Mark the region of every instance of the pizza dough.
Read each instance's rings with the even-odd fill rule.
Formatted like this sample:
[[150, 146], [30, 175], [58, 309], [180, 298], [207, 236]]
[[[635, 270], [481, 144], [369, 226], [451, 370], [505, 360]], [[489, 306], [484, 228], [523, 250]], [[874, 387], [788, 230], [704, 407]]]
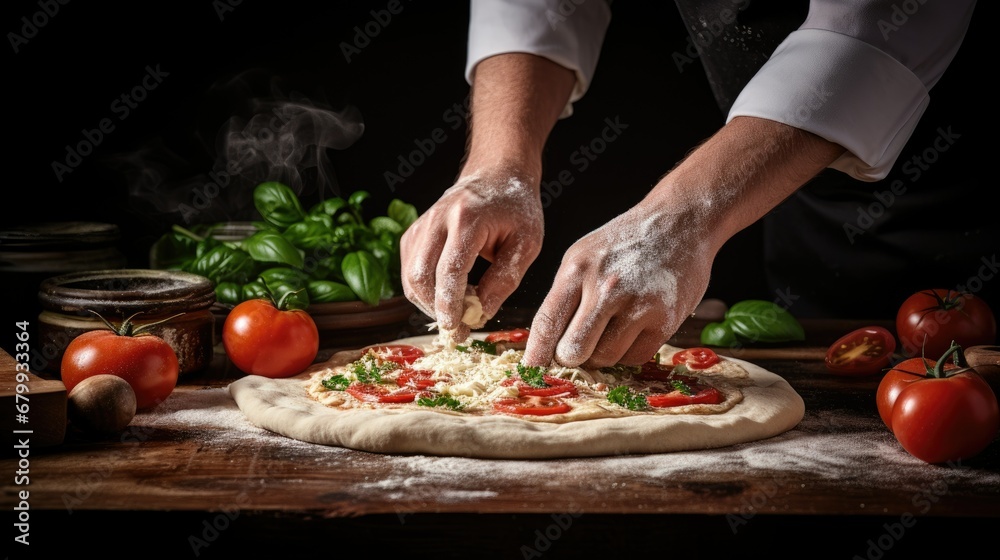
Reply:
[[[297, 440], [381, 453], [415, 453], [433, 455], [509, 459], [532, 459], [654, 453], [715, 448], [772, 437], [793, 428], [804, 416], [804, 404], [801, 398], [783, 378], [748, 362], [726, 358], [743, 366], [749, 373], [749, 380], [739, 388], [743, 398], [725, 413], [649, 415], [589, 419], [562, 423], [528, 421], [517, 417], [496, 415], [478, 416], [447, 414], [434, 410], [403, 410], [362, 408], [345, 410], [326, 406], [307, 395], [305, 384], [315, 370], [311, 369], [295, 377], [283, 379], [248, 376], [231, 383], [228, 391], [252, 424]], [[435, 337], [428, 335], [393, 342], [422, 346], [431, 343]], [[339, 353], [330, 360], [345, 359]]]

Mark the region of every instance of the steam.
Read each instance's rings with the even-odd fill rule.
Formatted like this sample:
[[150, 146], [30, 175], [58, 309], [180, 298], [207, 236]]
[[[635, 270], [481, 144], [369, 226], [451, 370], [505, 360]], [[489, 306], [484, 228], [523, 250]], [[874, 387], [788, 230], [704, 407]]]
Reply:
[[204, 154], [183, 157], [162, 136], [131, 152], [114, 156], [109, 162], [126, 180], [130, 197], [130, 207], [150, 219], [189, 225], [224, 221], [257, 219], [252, 201], [252, 191], [259, 183], [273, 180], [285, 183], [301, 196], [318, 193], [320, 200], [341, 194], [328, 151], [346, 149], [361, 137], [365, 128], [360, 112], [351, 105], [336, 111], [324, 102], [311, 99], [299, 93], [282, 94], [271, 78], [267, 95], [253, 95], [250, 72], [211, 88], [207, 97], [221, 96], [225, 101], [213, 103], [226, 112], [224, 124], [215, 128], [213, 141], [204, 141], [213, 134], [195, 133], [196, 145]]

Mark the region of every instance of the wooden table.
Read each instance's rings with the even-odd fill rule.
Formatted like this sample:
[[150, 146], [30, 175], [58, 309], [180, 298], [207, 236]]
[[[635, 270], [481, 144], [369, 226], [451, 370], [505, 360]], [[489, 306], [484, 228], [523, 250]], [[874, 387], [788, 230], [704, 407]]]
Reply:
[[[1000, 442], [976, 458], [951, 467], [927, 465], [906, 454], [880, 422], [873, 400], [878, 378], [839, 378], [825, 373], [821, 360], [827, 345], [860, 322], [803, 320], [809, 339], [801, 344], [723, 351], [783, 375], [806, 401], [807, 416], [795, 430], [769, 440], [722, 449], [674, 454], [537, 461], [494, 461], [460, 458], [389, 456], [295, 442], [248, 427], [222, 388], [234, 377], [223, 355], [207, 373], [183, 381], [164, 406], [167, 412], [139, 415], [121, 437], [93, 441], [71, 431], [63, 445], [30, 451], [30, 485], [13, 485], [18, 458], [8, 455], [3, 458], [3, 507], [9, 511], [19, 505], [18, 490], [30, 490], [30, 545], [12, 544], [10, 558], [29, 557], [73, 543], [77, 550], [91, 549], [115, 558], [141, 549], [160, 557], [230, 557], [237, 555], [328, 553], [332, 559], [347, 555], [343, 542], [370, 551], [439, 558], [571, 558], [673, 553], [696, 557], [760, 551], [771, 557], [898, 558], [944, 546], [957, 553], [989, 541], [1000, 516]], [[700, 324], [692, 320], [672, 342], [682, 347], [696, 344]], [[503, 326], [527, 323], [515, 314]]]

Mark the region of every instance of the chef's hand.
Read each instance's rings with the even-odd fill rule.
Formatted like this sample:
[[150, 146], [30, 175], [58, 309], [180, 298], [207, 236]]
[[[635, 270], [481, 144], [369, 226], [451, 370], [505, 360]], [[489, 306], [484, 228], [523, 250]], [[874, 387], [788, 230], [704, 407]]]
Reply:
[[552, 286], [533, 321], [524, 360], [527, 365], [549, 365], [553, 357], [558, 364], [569, 367], [597, 368], [617, 363], [640, 364], [648, 361], [698, 305], [707, 287], [714, 250], [686, 225], [682, 216], [668, 214], [651, 204], [640, 204], [575, 243], [565, 254]]
[[477, 284], [477, 293], [482, 303], [484, 317], [492, 317], [506, 298], [515, 290], [541, 248], [544, 228], [538, 181], [503, 166], [469, 170], [468, 165], [459, 180], [428, 210], [406, 230], [401, 240], [402, 281], [405, 295], [425, 313], [436, 319], [442, 329], [453, 330], [461, 327], [463, 303], [469, 273], [479, 255], [491, 263]]

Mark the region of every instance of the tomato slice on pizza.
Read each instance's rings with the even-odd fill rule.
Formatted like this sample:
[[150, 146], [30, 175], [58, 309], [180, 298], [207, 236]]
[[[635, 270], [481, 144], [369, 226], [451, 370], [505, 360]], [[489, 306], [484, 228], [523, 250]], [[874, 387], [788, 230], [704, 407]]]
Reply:
[[677, 365], [683, 364], [692, 369], [706, 369], [720, 362], [719, 356], [711, 349], [706, 347], [697, 347], [683, 350], [675, 353], [671, 359], [672, 364]]
[[566, 397], [579, 395], [576, 385], [570, 380], [547, 375], [542, 376], [544, 386], [533, 385], [527, 382], [518, 375], [511, 377], [502, 383], [503, 386], [509, 386], [516, 385], [520, 397], [550, 397], [561, 396]]
[[719, 404], [725, 400], [723, 394], [717, 388], [693, 384], [684, 384], [684, 388], [678, 388], [670, 392], [658, 393], [652, 393], [646, 396], [646, 400], [650, 407], [657, 408], [665, 408], [695, 404]]
[[418, 391], [409, 387], [400, 388], [394, 390], [385, 385], [372, 383], [366, 383], [354, 382], [346, 388], [346, 392], [359, 400], [367, 402], [384, 403], [409, 403], [414, 401], [418, 395]]
[[520, 396], [522, 397], [504, 398], [498, 399], [491, 404], [494, 411], [512, 414], [525, 415], [542, 416], [569, 412], [572, 408], [569, 404], [558, 398], [531, 396]]
[[409, 365], [425, 355], [424, 351], [418, 347], [412, 345], [400, 344], [385, 344], [383, 345], [375, 345], [367, 347], [362, 350], [362, 356], [372, 350], [380, 359], [393, 362], [404, 366]]
[[439, 378], [434, 378], [434, 372], [430, 370], [421, 370], [409, 368], [404, 368], [398, 375], [396, 380], [398, 387], [409, 387], [421, 390], [425, 390], [434, 387], [438, 382], [450, 380], [450, 376], [442, 376]]

